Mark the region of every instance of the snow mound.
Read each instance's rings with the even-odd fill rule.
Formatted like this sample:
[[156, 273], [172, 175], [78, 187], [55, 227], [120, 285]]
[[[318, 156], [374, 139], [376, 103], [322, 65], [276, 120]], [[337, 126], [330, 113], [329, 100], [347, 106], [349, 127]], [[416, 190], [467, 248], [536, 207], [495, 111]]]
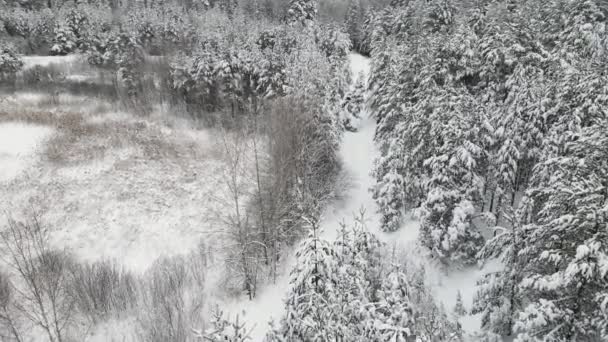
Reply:
[[24, 171], [35, 161], [35, 157], [41, 146], [44, 142], [52, 133], [53, 129], [44, 126], [32, 125], [14, 122], [0, 123], [0, 182], [8, 182], [20, 175]]
[[351, 53], [348, 57], [351, 69], [354, 79], [353, 81], [357, 81], [358, 76], [361, 72], [366, 77], [368, 76], [371, 68], [369, 58], [363, 56], [359, 54]]

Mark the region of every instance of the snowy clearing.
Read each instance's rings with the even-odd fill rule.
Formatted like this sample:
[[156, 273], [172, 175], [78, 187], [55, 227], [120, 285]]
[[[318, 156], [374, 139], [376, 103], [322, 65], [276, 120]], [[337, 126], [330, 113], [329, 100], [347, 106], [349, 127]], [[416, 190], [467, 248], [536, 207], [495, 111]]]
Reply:
[[[165, 122], [137, 119], [125, 114], [92, 115], [84, 113], [71, 118], [56, 114], [57, 128], [10, 122], [0, 124], [0, 190], [5, 196], [0, 197], [0, 211], [19, 217], [32, 205], [39, 210], [45, 225], [52, 229], [51, 241], [55, 246], [68, 249], [81, 260], [90, 261], [113, 259], [135, 272], [143, 272], [160, 257], [188, 253], [203, 242], [210, 253], [221, 250], [217, 233], [223, 229], [222, 216], [225, 212], [225, 198], [224, 168], [218, 132], [192, 129], [178, 120], [173, 121], [170, 128]], [[51, 152], [59, 155], [59, 161], [49, 160]], [[86, 134], [79, 133], [82, 128]]]

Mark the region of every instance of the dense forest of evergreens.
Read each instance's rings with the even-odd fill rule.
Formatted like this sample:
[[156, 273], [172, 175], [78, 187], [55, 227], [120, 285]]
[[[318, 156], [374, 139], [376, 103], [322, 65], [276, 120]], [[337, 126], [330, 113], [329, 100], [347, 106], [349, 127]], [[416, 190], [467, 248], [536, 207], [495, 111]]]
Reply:
[[[286, 250], [298, 246], [282, 317], [269, 326], [265, 341], [490, 341], [608, 341], [608, 2], [601, 0], [289, 0], [144, 0], [140, 1], [0, 0], [0, 77], [4, 89], [24, 88], [21, 55], [84, 55], [89, 65], [110, 77], [109, 97], [143, 116], [159, 101], [184, 110], [193, 119], [237, 135], [262, 137], [255, 147], [255, 195], [242, 197], [237, 175], [242, 149], [225, 148], [232, 165], [231, 201], [234, 211], [227, 223], [234, 249], [225, 262], [251, 301], [259, 289], [274, 281]], [[460, 298], [451, 314], [438, 302], [426, 283], [424, 268], [409, 261], [370, 232], [362, 212], [353, 227], [342, 226], [334, 242], [320, 236], [324, 208], [337, 198], [341, 161], [337, 154], [344, 131], [355, 131], [362, 112], [369, 112], [376, 124], [374, 140], [380, 152], [372, 170], [376, 183], [370, 190], [380, 212], [379, 230], [396, 234], [412, 217], [420, 222], [418, 244], [445, 273], [495, 261], [501, 266], [480, 278], [470, 313], [480, 317], [479, 332], [464, 334], [458, 318], [468, 313]], [[110, 311], [142, 310], [143, 290], [135, 290], [124, 308], [108, 307], [102, 315], [73, 298], [75, 274], [85, 275], [87, 270], [40, 247], [36, 225], [11, 221], [1, 241], [9, 263], [25, 287], [0, 276], [0, 326], [6, 339], [20, 341], [27, 322], [41, 328], [48, 341], [62, 342], [80, 320], [47, 310], [59, 302], [65, 310], [92, 315], [94, 324], [107, 319]], [[219, 316], [208, 333], [140, 334], [145, 341], [248, 340], [246, 326]], [[371, 58], [369, 79], [348, 73], [347, 56], [355, 52]], [[26, 71], [40, 84], [52, 84], [48, 69]]]

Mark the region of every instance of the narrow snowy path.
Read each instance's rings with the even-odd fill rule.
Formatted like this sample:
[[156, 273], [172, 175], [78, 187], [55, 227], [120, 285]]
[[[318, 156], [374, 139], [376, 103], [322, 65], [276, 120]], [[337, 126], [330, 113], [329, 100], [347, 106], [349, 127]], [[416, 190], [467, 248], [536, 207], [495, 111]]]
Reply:
[[[377, 227], [376, 205], [368, 190], [373, 183], [370, 173], [376, 153], [373, 137], [376, 124], [369, 118], [367, 113], [363, 112], [360, 117], [362, 118], [358, 132], [346, 132], [343, 138], [340, 150], [340, 154], [343, 164], [343, 171], [349, 186], [344, 195], [343, 200], [337, 201], [325, 210], [321, 224], [322, 233], [324, 238], [332, 240], [336, 235], [342, 221], [348, 224], [354, 221], [355, 215], [359, 213], [360, 209], [364, 208], [368, 226]], [[289, 270], [295, 262], [294, 251], [290, 255], [290, 259], [285, 262], [285, 270], [275, 284], [267, 285], [261, 290], [253, 301], [241, 301], [229, 306], [228, 311], [233, 315], [238, 313], [251, 325], [255, 324], [251, 336], [253, 342], [262, 341], [268, 329], [268, 322], [272, 320], [279, 320], [283, 311], [284, 302], [283, 301], [288, 289], [289, 281]], [[361, 55], [350, 54], [349, 59], [352, 72], [355, 78], [362, 73], [365, 78], [369, 71], [369, 60]]]
[[[475, 283], [482, 272], [476, 268], [459, 271], [454, 271], [447, 274], [439, 269], [424, 256], [416, 246], [420, 223], [414, 220], [406, 220], [400, 230], [394, 233], [385, 233], [381, 231], [377, 206], [369, 189], [375, 184], [371, 172], [378, 152], [374, 141], [375, 123], [365, 110], [361, 115], [361, 121], [357, 132], [346, 132], [343, 137], [340, 152], [343, 164], [343, 171], [349, 185], [341, 201], [337, 201], [327, 208], [322, 218], [322, 236], [330, 241], [334, 239], [342, 222], [348, 224], [352, 223], [361, 210], [365, 211], [366, 226], [388, 245], [407, 252], [408, 257], [417, 264], [424, 264], [429, 283], [438, 302], [442, 302], [449, 313], [455, 304], [458, 291], [462, 293], [465, 306], [469, 308], [475, 292]], [[238, 313], [251, 325], [255, 325], [251, 334], [252, 341], [257, 342], [263, 341], [264, 336], [268, 329], [268, 323], [272, 320], [278, 321], [283, 311], [283, 301], [288, 289], [289, 281], [289, 270], [295, 262], [294, 249], [284, 264], [285, 270], [275, 284], [268, 285], [261, 290], [253, 301], [243, 300], [228, 306], [228, 312], [233, 315]], [[370, 68], [368, 59], [360, 55], [350, 54], [349, 59], [352, 71], [356, 78], [361, 72], [364, 77], [368, 77]], [[479, 328], [479, 316], [466, 316], [460, 319], [465, 331], [473, 332]]]

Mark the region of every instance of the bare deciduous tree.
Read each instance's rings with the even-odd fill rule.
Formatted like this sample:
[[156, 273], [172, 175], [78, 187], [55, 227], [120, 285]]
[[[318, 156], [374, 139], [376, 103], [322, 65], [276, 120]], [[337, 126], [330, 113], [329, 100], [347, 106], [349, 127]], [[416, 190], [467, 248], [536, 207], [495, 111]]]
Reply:
[[0, 244], [4, 250], [2, 256], [7, 264], [17, 277], [17, 281], [11, 287], [15, 293], [14, 308], [26, 319], [44, 331], [51, 342], [61, 342], [66, 340], [66, 332], [70, 325], [74, 323], [74, 314], [75, 299], [69, 291], [71, 260], [66, 253], [50, 249], [48, 241], [48, 233], [41, 225], [37, 215], [33, 214], [30, 220], [25, 222], [18, 222], [9, 218], [7, 229], [0, 234]]

